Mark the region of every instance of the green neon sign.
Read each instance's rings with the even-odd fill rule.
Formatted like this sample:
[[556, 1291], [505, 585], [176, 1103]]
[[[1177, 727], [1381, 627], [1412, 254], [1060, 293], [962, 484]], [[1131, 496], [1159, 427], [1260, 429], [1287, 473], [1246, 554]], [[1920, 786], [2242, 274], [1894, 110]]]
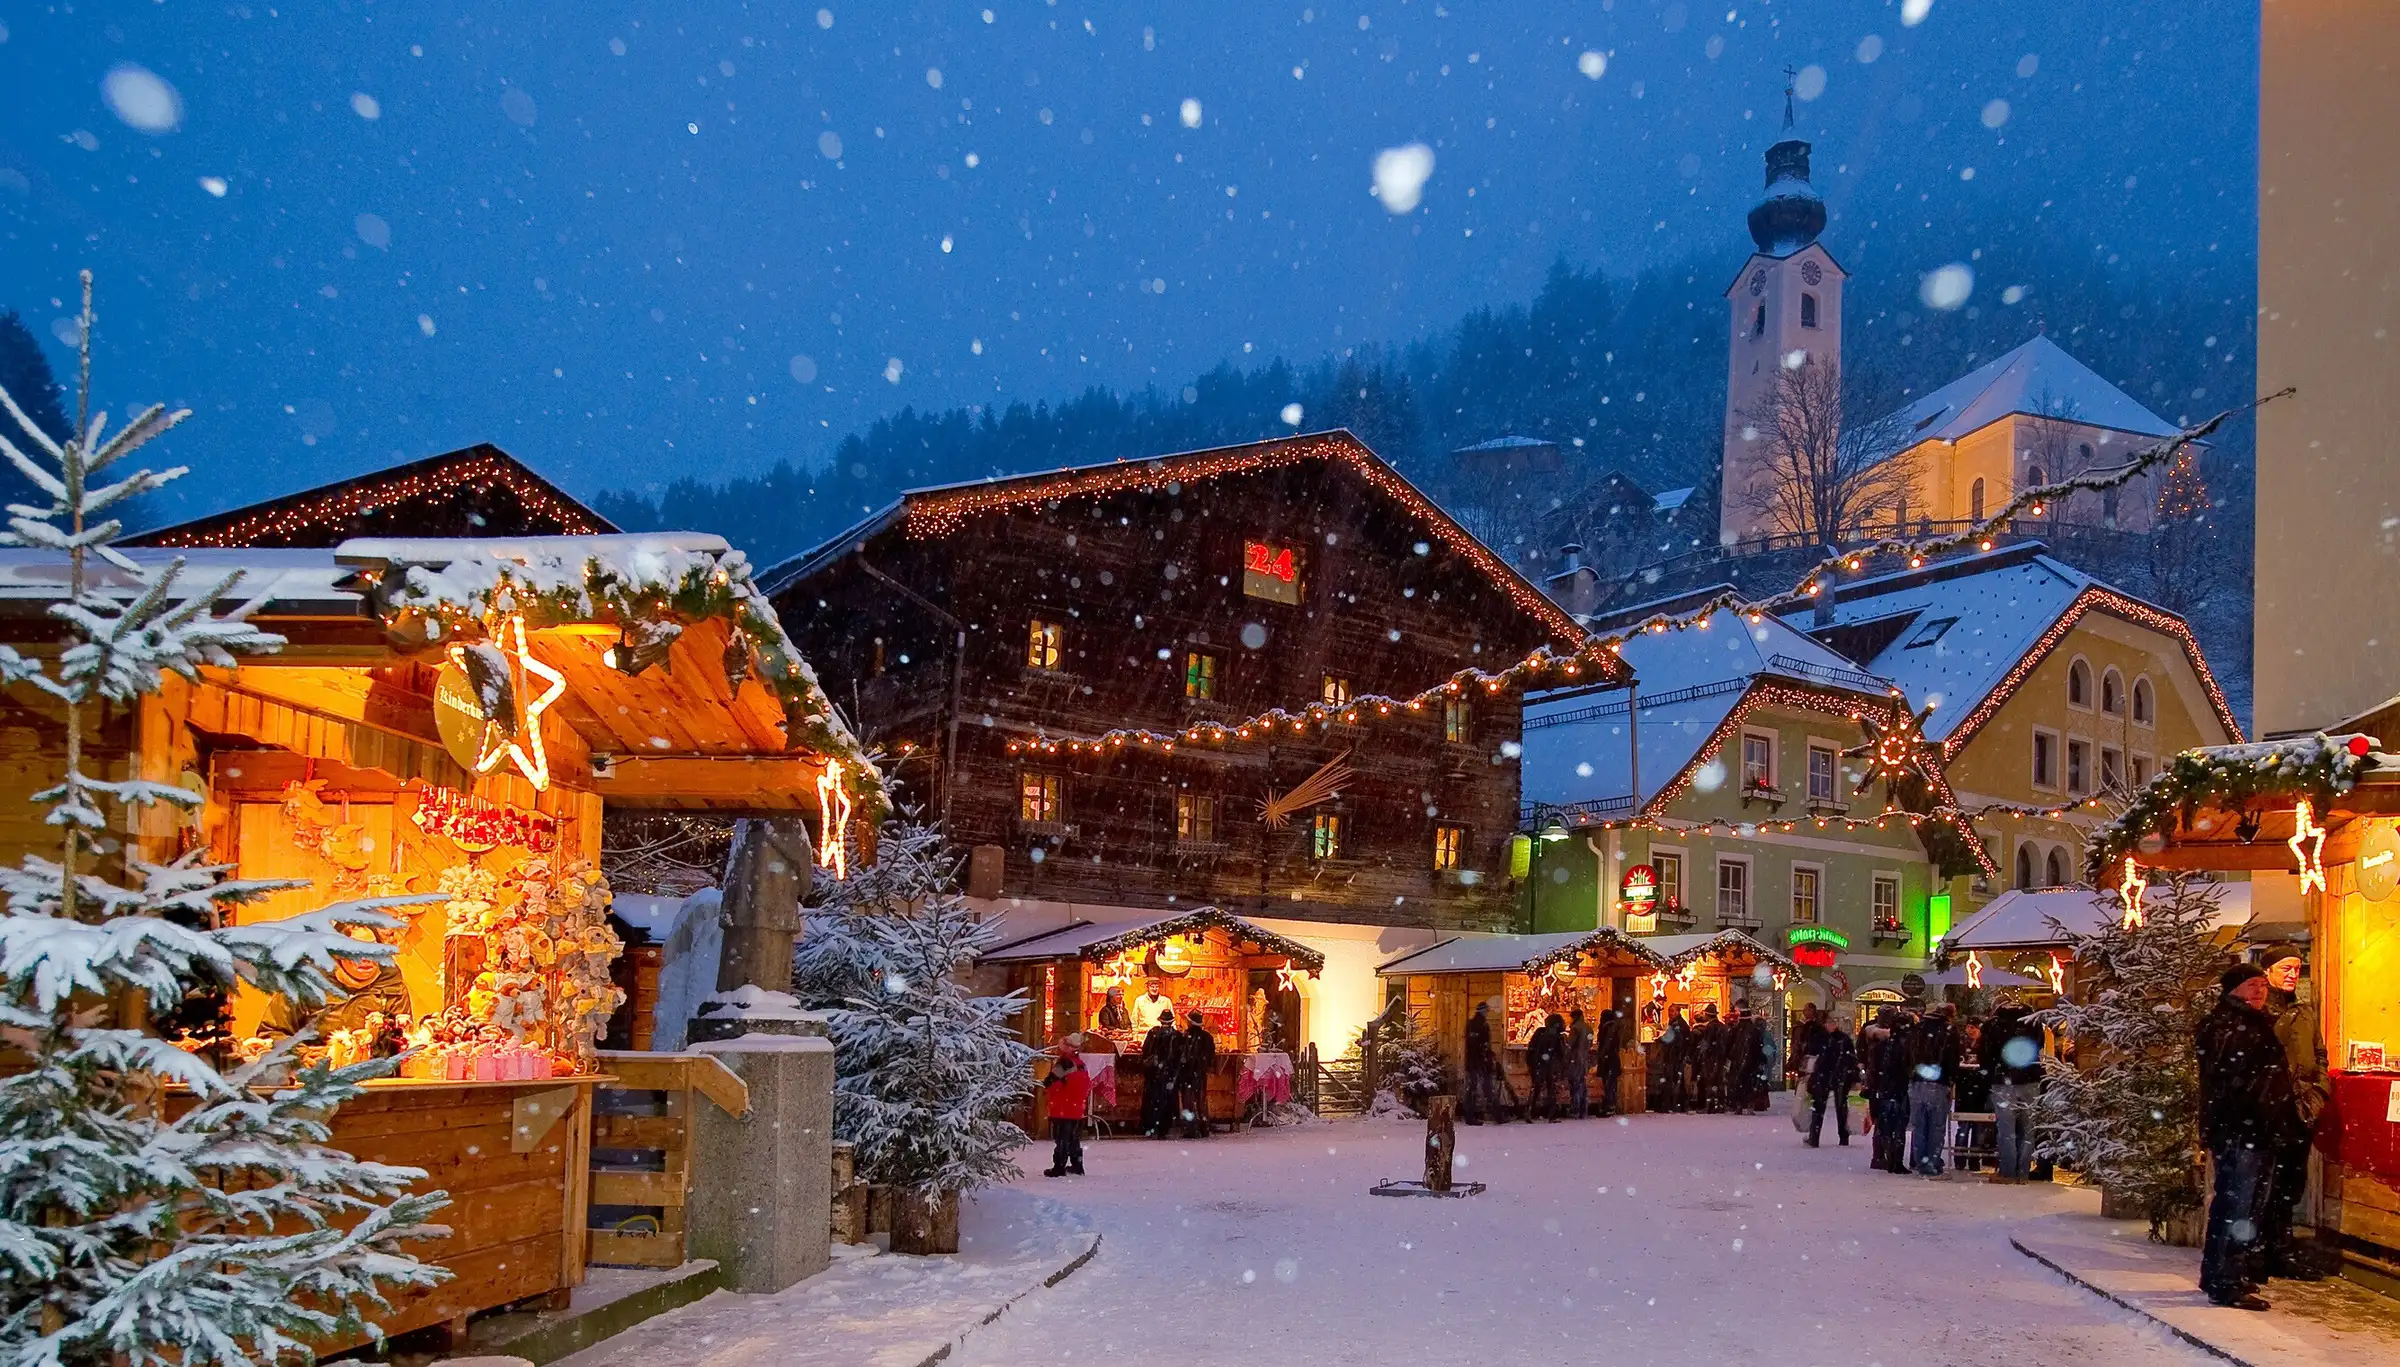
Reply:
[[1945, 939], [1952, 925], [1952, 896], [1945, 891], [1929, 895], [1927, 909], [1927, 938], [1929, 942]]
[[1789, 932], [1787, 943], [1794, 946], [1805, 945], [1822, 945], [1837, 949], [1848, 949], [1850, 944], [1848, 938], [1837, 930], [1827, 926], [1806, 925], [1793, 927]]

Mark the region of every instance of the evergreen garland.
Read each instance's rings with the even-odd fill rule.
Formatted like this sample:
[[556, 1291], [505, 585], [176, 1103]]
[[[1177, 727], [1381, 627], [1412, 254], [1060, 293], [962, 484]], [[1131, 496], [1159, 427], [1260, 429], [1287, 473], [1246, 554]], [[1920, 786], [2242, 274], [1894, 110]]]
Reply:
[[2354, 786], [2377, 763], [2360, 738], [2334, 739], [2321, 732], [2313, 735], [2187, 750], [2177, 754], [2139, 793], [2117, 820], [2094, 831], [2086, 856], [2086, 880], [2099, 887], [2113, 886], [2126, 856], [2138, 858], [2147, 840], [2170, 835], [2202, 808], [2238, 811], [2262, 801], [2305, 797], [2322, 807]]

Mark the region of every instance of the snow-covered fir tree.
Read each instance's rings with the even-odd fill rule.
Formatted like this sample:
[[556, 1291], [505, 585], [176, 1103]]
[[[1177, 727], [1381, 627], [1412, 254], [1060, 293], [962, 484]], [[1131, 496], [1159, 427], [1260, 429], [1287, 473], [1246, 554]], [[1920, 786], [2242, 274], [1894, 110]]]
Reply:
[[111, 436], [104, 415], [89, 416], [90, 276], [84, 276], [82, 401], [73, 436], [53, 438], [10, 397], [0, 393], [0, 454], [40, 495], [12, 506], [3, 544], [54, 554], [66, 573], [66, 598], [51, 609], [63, 639], [56, 654], [26, 655], [0, 647], [0, 680], [22, 703], [64, 723], [63, 778], [41, 794], [58, 852], [0, 872], [0, 1165], [0, 1363], [10, 1367], [232, 1367], [311, 1357], [310, 1343], [356, 1331], [394, 1288], [431, 1284], [448, 1274], [411, 1258], [401, 1244], [440, 1230], [425, 1225], [442, 1197], [404, 1194], [422, 1172], [358, 1161], [328, 1146], [328, 1115], [394, 1061], [295, 1071], [301, 1038], [287, 1038], [254, 1062], [225, 1072], [149, 1027], [187, 1002], [245, 983], [313, 1008], [332, 997], [334, 956], [388, 958], [392, 950], [348, 939], [341, 925], [397, 926], [382, 910], [404, 899], [354, 903], [271, 924], [230, 926], [232, 906], [295, 883], [233, 880], [190, 856], [162, 866], [143, 863], [112, 834], [111, 810], [199, 801], [181, 788], [87, 773], [86, 745], [101, 714], [157, 689], [165, 670], [188, 676], [281, 641], [209, 609], [234, 591], [234, 580], [185, 585], [180, 562], [148, 568], [109, 547], [120, 528], [107, 512], [184, 472], [121, 472], [117, 464], [187, 415], [152, 406]]
[[2216, 1003], [2227, 953], [2209, 933], [2220, 897], [2214, 885], [2181, 875], [2145, 890], [2135, 925], [2122, 912], [2097, 932], [2067, 934], [2081, 979], [2078, 996], [2034, 1016], [2067, 1040], [2074, 1061], [2050, 1057], [2036, 1127], [2037, 1153], [2073, 1169], [2149, 1219], [2154, 1238], [2161, 1235], [2167, 1222], [2196, 1208], [2201, 1197], [2197, 1179], [2199, 1081], [2194, 1045], [2196, 1028]]
[[902, 819], [883, 826], [875, 861], [832, 886], [822, 904], [808, 912], [795, 954], [794, 988], [804, 1005], [827, 1014], [836, 1051], [835, 1129], [838, 1137], [856, 1145], [858, 1175], [865, 1181], [932, 1194], [958, 1193], [1017, 1176], [1013, 1153], [1027, 1138], [1008, 1118], [1031, 1093], [1034, 1050], [1018, 1039], [1013, 1021], [1027, 1006], [1020, 993], [978, 997], [957, 977], [997, 940], [957, 892], [959, 860], [933, 828]]
[[1378, 1092], [1391, 1094], [1408, 1111], [1423, 1115], [1427, 1098], [1448, 1091], [1450, 1080], [1446, 1060], [1428, 1022], [1418, 1012], [1407, 1011], [1378, 1027], [1362, 1027], [1346, 1054], [1362, 1061], [1369, 1029], [1376, 1029]]

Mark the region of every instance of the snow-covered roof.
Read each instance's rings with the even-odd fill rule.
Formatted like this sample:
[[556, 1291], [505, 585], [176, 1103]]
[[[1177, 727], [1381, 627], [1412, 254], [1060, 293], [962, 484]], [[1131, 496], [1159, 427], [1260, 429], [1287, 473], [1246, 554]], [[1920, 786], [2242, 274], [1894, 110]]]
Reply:
[[1797, 974], [1800, 966], [1785, 954], [1740, 930], [1730, 928], [1712, 932], [1638, 937], [1672, 969], [1713, 954], [1746, 953], [1755, 961], [1768, 963]]
[[1515, 435], [1504, 435], [1458, 448], [1457, 452], [1478, 452], [1555, 446], [1557, 442]]
[[1594, 931], [1517, 934], [1468, 932], [1428, 947], [1402, 954], [1377, 968], [1382, 977], [1459, 973], [1530, 971], [1550, 963], [1616, 948], [1652, 964], [1663, 964], [1651, 942], [1607, 928]]
[[1323, 952], [1211, 905], [1135, 921], [1079, 922], [999, 946], [979, 956], [980, 961], [990, 963], [1024, 962], [1075, 957], [1096, 962], [1145, 943], [1216, 929], [1263, 952], [1288, 958], [1292, 966], [1315, 973], [1325, 966]]
[[[1899, 684], [1913, 705], [1934, 707], [1923, 728], [1927, 738], [1956, 749], [1971, 717], [1978, 726], [2006, 695], [1995, 696], [2022, 660], [2054, 643], [2062, 620], [2099, 607], [2183, 638], [2185, 654], [2221, 723], [2236, 737], [2240, 728], [2182, 619], [2108, 586], [2050, 556], [2038, 541], [1938, 561], [1921, 568], [1837, 585], [1833, 624], [1809, 629], [1871, 672]], [[1789, 620], [1808, 623], [1815, 609], [1801, 606]]]
[[2150, 437], [2174, 436], [2178, 430], [2044, 336], [2037, 336], [1906, 407], [1899, 416], [1909, 443], [1931, 440], [1955, 441], [2013, 414], [2057, 417], [2068, 421]]
[[[229, 548], [155, 549], [118, 547], [117, 552], [148, 570], [182, 559], [188, 566], [178, 585], [192, 590], [210, 586], [236, 570], [243, 576], [231, 592], [238, 602], [264, 598], [264, 613], [286, 615], [352, 615], [361, 611], [362, 594], [346, 585], [355, 572], [336, 563], [332, 550]], [[0, 547], [0, 604], [15, 603], [23, 610], [42, 611], [63, 597], [70, 569], [64, 555], [43, 548]], [[87, 581], [100, 591], [119, 587], [129, 596], [136, 591], [132, 580], [95, 557], [87, 563]]]
[[[2066, 932], [2095, 933], [2122, 914], [2113, 894], [2081, 888], [2053, 888], [2037, 890], [2010, 890], [1997, 897], [1981, 911], [1953, 929], [1943, 942], [1953, 951], [2054, 947], [2066, 944]], [[2211, 921], [2212, 930], [2245, 925], [2251, 917], [2251, 887], [2244, 881], [2216, 885], [2220, 908]]]
[[1655, 495], [1654, 506], [1656, 511], [1667, 512], [1678, 510], [1685, 505], [1696, 491], [1696, 487], [1684, 487]]
[[[1687, 770], [1753, 683], [1765, 677], [1873, 697], [1888, 696], [1892, 683], [1857, 668], [1851, 661], [1777, 616], [1752, 624], [1722, 612], [1710, 627], [1637, 634], [1624, 642], [1620, 658], [1633, 667], [1638, 682], [1641, 800], [1644, 805]], [[1527, 699], [1522, 746], [1522, 794], [1526, 802], [1602, 818], [1632, 811], [1633, 799], [1626, 691], [1602, 686], [1535, 694]]]

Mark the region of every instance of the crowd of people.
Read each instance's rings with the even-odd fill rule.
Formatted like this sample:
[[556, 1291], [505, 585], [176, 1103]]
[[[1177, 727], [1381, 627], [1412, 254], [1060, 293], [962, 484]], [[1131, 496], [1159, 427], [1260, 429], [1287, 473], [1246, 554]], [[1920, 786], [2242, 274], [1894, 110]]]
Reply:
[[1615, 1116], [1619, 1111], [1623, 1052], [1633, 1046], [1631, 1017], [1614, 1009], [1603, 1009], [1596, 1024], [1578, 1007], [1565, 1016], [1550, 1012], [1526, 1042], [1527, 1094], [1517, 1097], [1495, 1046], [1488, 1003], [1478, 1003], [1464, 1030], [1464, 1075], [1460, 1113], [1467, 1124], [1506, 1123], [1513, 1111], [1526, 1121]]
[[1680, 1005], [1669, 1010], [1651, 1054], [1653, 1110], [1713, 1113], [1764, 1111], [1769, 1105], [1770, 1079], [1774, 1070], [1775, 1038], [1764, 1017], [1752, 1014], [1746, 999], [1736, 1001], [1729, 1016], [1721, 1017], [1715, 1003], [1706, 1004], [1696, 1020], [1688, 1019]]
[[[1148, 1015], [1152, 1022], [1142, 1042], [1141, 1133], [1151, 1139], [1205, 1139], [1212, 1133], [1206, 1092], [1217, 1054], [1216, 1041], [1199, 1010], [1185, 1010], [1180, 1030], [1173, 1009], [1160, 1009]], [[1043, 1089], [1053, 1144], [1053, 1159], [1044, 1176], [1084, 1175], [1081, 1138], [1089, 1124], [1093, 1082], [1080, 1054], [1081, 1036], [1070, 1036], [1053, 1047]]]
[[[1839, 1145], [1850, 1144], [1849, 1098], [1855, 1086], [1865, 1103], [1871, 1167], [1881, 1171], [1939, 1177], [1953, 1155], [1953, 1118], [1958, 1114], [1991, 1115], [1992, 1181], [2022, 1183], [2035, 1173], [2032, 1126], [2040, 1089], [2045, 1032], [2022, 1006], [2002, 1005], [1988, 1020], [1960, 1021], [1955, 1003], [1942, 1002], [1917, 1012], [1895, 1005], [1882, 1006], [1854, 1038], [1843, 1025], [1807, 1005], [1794, 1035], [1793, 1059], [1811, 1103], [1805, 1143], [1820, 1147], [1826, 1111], [1832, 1110]], [[1975, 1142], [1954, 1153], [1963, 1168], [1980, 1170], [1987, 1150]]]

